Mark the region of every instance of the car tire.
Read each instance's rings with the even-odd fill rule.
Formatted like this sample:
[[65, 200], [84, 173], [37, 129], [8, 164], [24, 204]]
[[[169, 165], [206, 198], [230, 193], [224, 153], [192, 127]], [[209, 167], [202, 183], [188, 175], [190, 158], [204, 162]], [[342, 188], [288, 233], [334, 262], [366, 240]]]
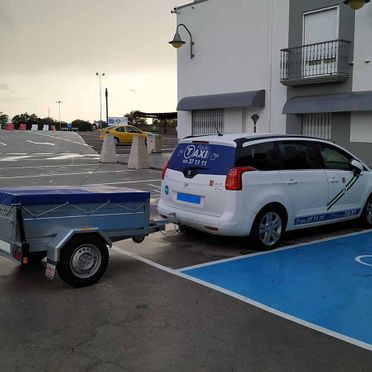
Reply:
[[63, 281], [75, 287], [83, 287], [91, 285], [97, 282], [105, 272], [108, 265], [109, 258], [108, 249], [105, 241], [97, 236], [84, 234], [73, 237], [61, 251], [60, 260], [57, 265], [57, 270], [58, 274]]
[[116, 137], [114, 139], [115, 146], [118, 146], [120, 143], [119, 139]]
[[142, 236], [136, 236], [132, 237], [132, 241], [138, 244], [142, 243], [145, 239], [145, 235], [140, 235]]
[[360, 224], [364, 227], [368, 227], [371, 228], [372, 226], [372, 195], [370, 195], [364, 207], [361, 215], [359, 219]]
[[254, 244], [254, 248], [261, 250], [269, 250], [273, 249], [277, 246], [281, 239], [285, 230], [286, 221], [285, 220], [285, 216], [283, 212], [280, 208], [273, 206], [268, 206], [260, 211], [257, 215], [253, 224], [250, 237]]

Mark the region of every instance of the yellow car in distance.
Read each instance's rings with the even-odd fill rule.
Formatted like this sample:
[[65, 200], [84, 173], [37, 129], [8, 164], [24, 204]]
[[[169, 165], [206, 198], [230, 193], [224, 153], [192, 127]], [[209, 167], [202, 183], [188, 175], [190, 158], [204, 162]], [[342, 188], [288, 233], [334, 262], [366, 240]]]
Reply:
[[129, 125], [117, 125], [119, 126], [114, 126], [103, 129], [100, 134], [99, 139], [104, 140], [106, 135], [110, 134], [114, 137], [115, 145], [124, 144], [131, 144], [134, 137], [137, 136], [141, 136], [147, 138], [149, 133], [143, 131], [133, 126]]

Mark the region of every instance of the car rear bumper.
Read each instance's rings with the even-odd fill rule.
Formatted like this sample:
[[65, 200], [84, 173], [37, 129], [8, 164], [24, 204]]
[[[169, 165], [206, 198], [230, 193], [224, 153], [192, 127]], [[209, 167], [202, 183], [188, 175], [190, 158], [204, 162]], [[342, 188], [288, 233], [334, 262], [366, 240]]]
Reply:
[[174, 219], [183, 225], [187, 226], [206, 232], [217, 235], [232, 236], [248, 236], [252, 227], [255, 215], [252, 211], [245, 211], [243, 216], [236, 213], [226, 212], [219, 216], [204, 215], [199, 212], [198, 213], [184, 210], [168, 206], [161, 198], [158, 205], [158, 211], [161, 216]]

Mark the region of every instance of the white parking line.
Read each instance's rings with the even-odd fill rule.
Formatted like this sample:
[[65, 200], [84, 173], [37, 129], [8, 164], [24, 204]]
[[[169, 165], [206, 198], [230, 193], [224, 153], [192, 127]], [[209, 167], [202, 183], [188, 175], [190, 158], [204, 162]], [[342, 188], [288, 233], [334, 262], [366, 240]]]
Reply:
[[42, 142], [37, 142], [29, 140], [27, 140], [27, 142], [37, 145], [42, 145], [55, 146], [55, 144], [54, 143]]
[[0, 145], [5, 146], [7, 146], [7, 144], [2, 142], [0, 142]]
[[155, 188], [159, 190], [160, 189], [160, 185], [156, 185], [149, 183], [148, 185]]
[[[96, 163], [85, 163], [87, 164], [81, 163], [83, 164], [69, 164], [63, 165], [65, 164], [53, 165], [45, 165], [39, 166], [41, 165], [35, 166], [23, 166], [19, 168], [23, 169], [35, 169], [54, 168], [73, 167], [85, 167], [92, 166], [96, 167], [100, 164]], [[127, 170], [123, 171], [123, 173], [136, 171], [131, 169], [129, 170]], [[11, 167], [0, 167], [0, 170], [8, 169]]]
[[35, 132], [31, 134], [38, 135], [44, 137], [49, 137], [55, 139], [66, 141], [72, 143], [86, 147], [89, 146], [85, 143], [73, 141], [69, 139], [57, 136], [53, 136], [45, 134], [37, 133], [36, 134]]
[[139, 183], [143, 183], [152, 182], [160, 181], [159, 179], [155, 179], [153, 180], [135, 180], [127, 181], [115, 182], [105, 183], [91, 184], [87, 184], [83, 186], [93, 186], [110, 185], [127, 184]]
[[85, 155], [77, 154], [60, 154], [62, 155], [55, 156], [48, 158], [51, 160], [66, 160], [75, 158], [90, 157], [95, 156], [99, 157], [99, 155], [91, 154], [83, 154]]
[[40, 157], [35, 157], [34, 154], [24, 155], [26, 156], [8, 156], [0, 159], [1, 162], [14, 162], [19, 160], [36, 161], [48, 161], [67, 160], [71, 159], [76, 160], [82, 159], [86, 160], [90, 159], [94, 160], [98, 160], [99, 159], [99, 155], [89, 154], [82, 155], [78, 154], [69, 154], [65, 155], [65, 154], [57, 156], [51, 157], [46, 157], [44, 158]]
[[[16, 155], [18, 156], [10, 156], [3, 158], [0, 159], [0, 162], [6, 162], [8, 161], [13, 162], [19, 160], [29, 160], [28, 158], [32, 157], [30, 155], [20, 156]], [[35, 160], [39, 160], [40, 162], [40, 159], [33, 159]]]
[[[4, 180], [7, 179], [15, 179], [30, 178], [51, 177], [56, 177], [60, 176], [65, 177], [63, 176], [80, 175], [93, 175], [98, 174], [119, 173], [125, 173], [125, 171], [90, 171], [86, 172], [67, 173], [55, 174], [43, 174], [35, 175], [15, 176], [8, 176], [0, 177], [0, 179]], [[134, 181], [130, 183], [137, 182], [135, 181]]]

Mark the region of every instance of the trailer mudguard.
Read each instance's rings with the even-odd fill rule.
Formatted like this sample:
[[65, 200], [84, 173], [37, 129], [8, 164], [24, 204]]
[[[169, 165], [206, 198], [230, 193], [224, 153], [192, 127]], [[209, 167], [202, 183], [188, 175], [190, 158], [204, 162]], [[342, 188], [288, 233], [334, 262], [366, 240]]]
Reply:
[[55, 264], [55, 265], [59, 262], [60, 254], [61, 250], [66, 243], [74, 236], [82, 234], [97, 234], [102, 237], [102, 238], [107, 244], [111, 249], [112, 245], [112, 242], [109, 237], [98, 228], [86, 228], [72, 229], [67, 227], [60, 230], [58, 234], [48, 243], [47, 252], [47, 257], [48, 263]]

